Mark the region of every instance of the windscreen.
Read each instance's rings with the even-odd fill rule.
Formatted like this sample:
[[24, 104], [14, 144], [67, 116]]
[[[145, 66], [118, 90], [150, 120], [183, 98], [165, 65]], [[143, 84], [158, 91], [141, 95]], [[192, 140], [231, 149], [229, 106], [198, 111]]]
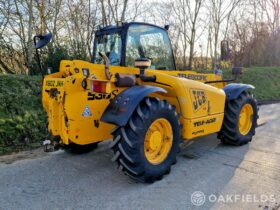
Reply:
[[141, 58], [149, 58], [152, 62], [150, 69], [167, 70], [175, 70], [173, 55], [171, 46], [170, 41], [168, 35], [166, 31], [157, 27], [146, 25], [139, 25], [135, 24], [130, 26], [128, 30], [126, 52], [126, 66], [133, 66], [136, 59]]

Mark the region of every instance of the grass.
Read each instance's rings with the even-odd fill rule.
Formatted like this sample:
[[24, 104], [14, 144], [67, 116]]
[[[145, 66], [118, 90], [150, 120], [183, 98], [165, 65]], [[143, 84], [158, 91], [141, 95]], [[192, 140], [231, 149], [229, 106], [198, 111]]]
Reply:
[[[253, 92], [256, 98], [260, 101], [280, 101], [280, 67], [253, 67], [249, 68], [245, 68], [244, 71], [243, 75], [242, 75], [238, 78], [237, 83], [252, 84], [256, 88]], [[224, 70], [224, 77], [226, 78], [230, 78], [231, 76], [231, 71], [229, 70]]]

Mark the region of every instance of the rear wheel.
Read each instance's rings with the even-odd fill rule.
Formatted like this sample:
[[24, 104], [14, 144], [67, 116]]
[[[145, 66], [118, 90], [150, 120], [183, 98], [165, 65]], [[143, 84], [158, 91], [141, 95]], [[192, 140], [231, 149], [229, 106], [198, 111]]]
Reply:
[[253, 97], [253, 95], [247, 92], [243, 92], [236, 100], [227, 101], [225, 108], [224, 120], [223, 125], [221, 130], [218, 134], [218, 138], [224, 143], [234, 145], [241, 145], [246, 144], [252, 140], [252, 138], [255, 134], [255, 130], [257, 126], [258, 112], [257, 102]]
[[174, 107], [171, 106], [167, 101], [163, 101], [155, 98], [145, 98], [138, 106], [128, 122], [125, 126], [116, 128], [112, 133], [114, 138], [111, 147], [114, 152], [114, 156], [112, 160], [117, 162], [119, 166], [124, 173], [137, 180], [143, 182], [153, 182], [161, 179], [163, 175], [169, 173], [172, 165], [176, 163], [176, 155], [179, 150], [180, 130], [180, 126], [177, 114]]

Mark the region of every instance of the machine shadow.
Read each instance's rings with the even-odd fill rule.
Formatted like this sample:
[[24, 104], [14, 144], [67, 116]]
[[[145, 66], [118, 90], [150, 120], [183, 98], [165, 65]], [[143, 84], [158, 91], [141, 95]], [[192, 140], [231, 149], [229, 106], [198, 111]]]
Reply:
[[[97, 149], [89, 153], [81, 155], [75, 155], [60, 151], [54, 155], [57, 161], [62, 161], [64, 166], [64, 170], [72, 172], [64, 178], [69, 180], [69, 177], [79, 177], [74, 181], [78, 188], [84, 185], [78, 183], [88, 183], [92, 189], [98, 189], [99, 196], [108, 195], [108, 189], [110, 189], [109, 195], [115, 198], [128, 191], [130, 191], [132, 198], [140, 189], [147, 202], [154, 200], [161, 199], [171, 192], [177, 195], [175, 199], [179, 208], [182, 205], [191, 205], [191, 196], [194, 191], [200, 191], [208, 195], [215, 193], [222, 193], [224, 189], [229, 183], [234, 176], [236, 170], [243, 160], [250, 146], [237, 147], [221, 144], [214, 134], [208, 136], [195, 139], [191, 144], [181, 150], [178, 156], [177, 164], [173, 166], [170, 174], [165, 176], [162, 180], [158, 181], [153, 184], [146, 184], [138, 183], [123, 174], [111, 160], [113, 154], [109, 148], [110, 141], [100, 143]], [[214, 204], [209, 202], [203, 207], [211, 208]], [[158, 192], [154, 198], [152, 192]], [[93, 190], [89, 190], [89, 193]]]

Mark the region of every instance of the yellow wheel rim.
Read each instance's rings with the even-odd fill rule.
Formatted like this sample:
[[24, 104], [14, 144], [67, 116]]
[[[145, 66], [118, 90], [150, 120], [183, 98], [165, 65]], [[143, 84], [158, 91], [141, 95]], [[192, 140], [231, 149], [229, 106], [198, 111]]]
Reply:
[[144, 153], [147, 160], [151, 163], [155, 165], [157, 165], [161, 163], [165, 160], [169, 153], [172, 146], [173, 138], [173, 133], [171, 124], [166, 119], [162, 118], [155, 120], [150, 126], [146, 134], [144, 142]]
[[251, 104], [245, 104], [242, 108], [239, 115], [239, 130], [242, 135], [247, 135], [251, 129], [252, 127], [253, 112], [253, 108]]

